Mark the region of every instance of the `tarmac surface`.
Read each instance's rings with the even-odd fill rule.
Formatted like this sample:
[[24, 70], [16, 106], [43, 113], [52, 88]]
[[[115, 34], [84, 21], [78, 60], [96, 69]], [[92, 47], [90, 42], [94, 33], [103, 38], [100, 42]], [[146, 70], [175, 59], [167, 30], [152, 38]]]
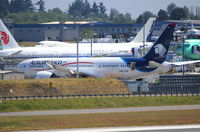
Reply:
[[42, 130], [26, 131], [17, 131], [20, 132], [200, 132], [200, 125], [172, 125], [168, 126], [149, 126], [133, 127], [112, 127], [96, 128], [88, 128], [72, 129], [49, 130]]
[[96, 109], [88, 109], [70, 110], [51, 110], [37, 111], [19, 112], [8, 112], [0, 113], [0, 117], [5, 116], [3, 117], [10, 116], [38, 116], [53, 115], [57, 115], [80, 114], [86, 114], [103, 113], [110, 113], [127, 112], [133, 112], [150, 111], [158, 111], [175, 110], [187, 110], [200, 109], [200, 105], [180, 105], [178, 106], [163, 106], [145, 107], [138, 107], [120, 108], [114, 108]]

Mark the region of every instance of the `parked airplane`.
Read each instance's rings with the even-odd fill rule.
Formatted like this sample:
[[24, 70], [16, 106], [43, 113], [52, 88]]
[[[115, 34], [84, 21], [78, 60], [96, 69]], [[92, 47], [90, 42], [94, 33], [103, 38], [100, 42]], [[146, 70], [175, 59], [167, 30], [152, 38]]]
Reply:
[[[146, 45], [148, 41], [149, 42], [153, 42], [150, 39], [152, 34], [149, 34], [153, 32], [153, 29], [154, 23], [156, 19], [157, 18], [149, 18], [149, 20], [147, 22], [144, 26], [145, 27], [142, 27], [135, 37], [130, 41], [129, 40], [130, 44], [132, 43], [136, 43], [140, 45], [141, 47], [141, 42], [142, 44], [144, 40]], [[35, 46], [39, 46], [52, 47], [57, 46], [69, 46], [66, 44], [77, 44], [75, 43], [68, 43], [57, 41], [41, 41], [37, 43], [39, 44]], [[91, 46], [91, 42], [81, 42], [79, 43], [84, 44], [88, 46]], [[107, 44], [106, 45], [110, 43], [105, 42], [107, 43], [103, 42], [100, 43], [96, 42], [98, 43], [93, 43], [93, 45], [105, 43], [103, 44]], [[151, 45], [153, 44], [151, 43], [150, 43]]]
[[[67, 78], [75, 77], [77, 73], [77, 65], [79, 68], [79, 73], [80, 77], [90, 77], [88, 76], [100, 78], [105, 77], [109, 77], [123, 79], [133, 79], [140, 78], [147, 75], [156, 74], [162, 72], [168, 72], [171, 67], [171, 63], [164, 63], [169, 48], [173, 33], [174, 29], [176, 25], [174, 22], [173, 24], [169, 24], [165, 30], [150, 50], [145, 56], [141, 58], [127, 57], [100, 57], [90, 58], [92, 57], [80, 58], [78, 64], [76, 58], [42, 58], [26, 60], [22, 62], [18, 65], [19, 67], [19, 71], [23, 72], [30, 77], [31, 76], [37, 78], [42, 78], [65, 77], [69, 77]], [[174, 62], [173, 65], [177, 65]]]
[[[182, 28], [182, 30], [178, 30], [174, 32], [174, 36], [176, 36], [178, 40], [178, 38], [180, 38], [185, 37], [189, 39], [189, 38], [192, 39], [198, 39], [200, 35], [200, 32], [196, 29], [195, 28], [192, 21], [191, 22], [191, 28], [190, 29]], [[184, 30], [186, 31], [183, 31]]]
[[183, 54], [183, 47], [184, 49], [184, 57], [185, 59], [194, 60], [200, 60], [200, 40], [198, 39], [189, 39], [185, 40], [185, 43], [177, 47], [175, 50], [177, 54], [182, 56]]
[[189, 38], [193, 36], [197, 36], [200, 35], [200, 32], [196, 29], [194, 27], [193, 22], [191, 22], [191, 29], [186, 32], [188, 34], [186, 34]]
[[[2, 50], [0, 50], [0, 57], [11, 59], [25, 59], [32, 58], [51, 57], [73, 57], [77, 56], [77, 46], [74, 44], [69, 44], [65, 47], [20, 47], [15, 40], [11, 34], [5, 26], [1, 20], [0, 21], [0, 35], [1, 35], [0, 39], [2, 42]], [[113, 43], [95, 44], [93, 46], [92, 50], [93, 56], [99, 56], [108, 54], [123, 53], [130, 55], [133, 53], [136, 55], [138, 54], [138, 50], [143, 44], [141, 43], [143, 39], [141, 35], [143, 29], [141, 29], [141, 30], [133, 41], [129, 43], [121, 43], [117, 44]], [[79, 56], [82, 57], [86, 57], [91, 56], [91, 48], [90, 44], [80, 44], [79, 47]], [[150, 18], [146, 24], [145, 28], [147, 29], [145, 34], [149, 34], [150, 29], [152, 24], [155, 19], [156, 18]], [[151, 41], [150, 43], [144, 43], [149, 47], [153, 46], [152, 45]]]

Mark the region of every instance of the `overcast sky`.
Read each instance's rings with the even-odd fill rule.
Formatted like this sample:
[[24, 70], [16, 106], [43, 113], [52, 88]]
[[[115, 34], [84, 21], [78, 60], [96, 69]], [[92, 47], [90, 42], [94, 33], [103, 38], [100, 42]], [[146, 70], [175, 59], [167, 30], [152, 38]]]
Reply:
[[[115, 8], [116, 9], [120, 12], [122, 13], [126, 13], [127, 12], [131, 14], [134, 19], [138, 17], [139, 15], [145, 11], [150, 11], [154, 13], [155, 15], [161, 9], [165, 9], [166, 11], [166, 7], [172, 2], [176, 4], [177, 6], [182, 7], [185, 5], [190, 8], [191, 7], [196, 6], [200, 6], [200, 0], [88, 0], [91, 4], [95, 1], [97, 2], [95, 3], [103, 2], [107, 9], [108, 10], [107, 13], [109, 13], [111, 8]], [[72, 3], [75, 0], [45, 0], [46, 4], [46, 9], [51, 9], [57, 7], [65, 11], [68, 9], [68, 5]], [[39, 0], [33, 0], [34, 3], [38, 1]]]

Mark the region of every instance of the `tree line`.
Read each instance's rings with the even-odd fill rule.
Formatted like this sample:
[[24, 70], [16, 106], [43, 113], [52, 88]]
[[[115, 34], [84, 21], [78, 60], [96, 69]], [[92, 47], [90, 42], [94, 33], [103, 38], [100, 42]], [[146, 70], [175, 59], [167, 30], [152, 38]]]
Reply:
[[111, 9], [108, 14], [107, 8], [105, 7], [103, 2], [96, 3], [98, 2], [89, 3], [88, 0], [75, 0], [70, 4], [68, 5], [68, 9], [65, 11], [60, 10], [62, 9], [56, 8], [55, 8], [47, 10], [45, 8], [45, 1], [43, 0], [39, 0], [35, 3], [32, 2], [32, 0], [0, 0], [0, 18], [3, 19], [10, 19], [14, 21], [16, 23], [41, 23], [53, 21], [61, 21], [59, 22], [68, 21], [101, 21], [113, 23], [118, 24], [123, 24], [140, 23], [145, 22], [147, 21], [149, 17], [157, 17], [157, 21], [158, 19], [160, 21], [169, 19], [173, 20], [190, 19], [196, 20], [200, 20], [200, 7], [192, 7], [188, 8], [187, 6], [181, 7], [177, 6], [176, 4], [172, 3], [167, 6], [166, 10], [162, 9], [160, 9], [158, 13], [154, 15], [151, 11], [146, 11], [139, 15], [135, 20], [133, 19], [132, 18], [130, 13], [120, 13], [117, 9], [111, 8]]

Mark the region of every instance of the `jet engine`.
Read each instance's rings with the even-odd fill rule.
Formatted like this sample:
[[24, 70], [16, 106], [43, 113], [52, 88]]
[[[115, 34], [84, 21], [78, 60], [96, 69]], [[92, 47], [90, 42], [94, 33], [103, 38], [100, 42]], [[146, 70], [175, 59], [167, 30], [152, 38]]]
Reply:
[[53, 73], [46, 71], [39, 71], [41, 72], [37, 72], [35, 77], [36, 79], [47, 78], [57, 78], [57, 76]]

